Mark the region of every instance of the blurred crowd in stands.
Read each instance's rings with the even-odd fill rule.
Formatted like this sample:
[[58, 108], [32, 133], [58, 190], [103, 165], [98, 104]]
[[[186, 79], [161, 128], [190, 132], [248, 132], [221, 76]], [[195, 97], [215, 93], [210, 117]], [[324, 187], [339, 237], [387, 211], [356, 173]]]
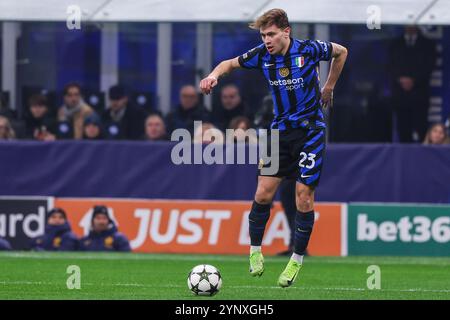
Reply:
[[[81, 85], [76, 83], [68, 83], [62, 93], [62, 106], [55, 105], [55, 99], [49, 99], [45, 94], [35, 93], [25, 97], [24, 106], [20, 115], [0, 104], [0, 140], [28, 139], [43, 141], [51, 141], [65, 139], [104, 140], [148, 140], [152, 141], [169, 140], [172, 132], [180, 127], [189, 130], [194, 142], [211, 143], [222, 143], [224, 139], [218, 137], [228, 129], [236, 130], [234, 137], [235, 141], [256, 142], [255, 134], [245, 134], [245, 130], [252, 128], [269, 128], [273, 116], [271, 96], [266, 96], [256, 112], [244, 102], [239, 88], [230, 82], [217, 89], [219, 97], [210, 110], [204, 106], [196, 84], [187, 84], [181, 87], [178, 104], [166, 115], [151, 107], [144, 107], [131, 98], [129, 88], [119, 85], [112, 86], [107, 93], [108, 100], [100, 107], [88, 104]], [[392, 120], [397, 137], [396, 141], [405, 143], [448, 144], [450, 120], [439, 123], [428, 124], [428, 115], [430, 96], [430, 78], [436, 62], [435, 43], [422, 35], [416, 27], [407, 26], [402, 36], [394, 40], [390, 46], [388, 64], [391, 99]], [[371, 120], [374, 127], [390, 126], [385, 119], [381, 122], [375, 117]], [[358, 123], [352, 120], [352, 131], [358, 131]], [[194, 129], [194, 121], [202, 121], [202, 125]], [[105, 100], [101, 93], [94, 101]], [[359, 105], [355, 99], [354, 104]], [[330, 119], [335, 122], [340, 120]]]
[[[64, 139], [105, 140], [144, 140], [159, 141], [170, 140], [170, 136], [173, 131], [180, 128], [189, 130], [195, 142], [212, 142], [208, 134], [208, 129], [215, 129], [219, 132], [223, 132], [227, 129], [243, 129], [236, 134], [236, 140], [245, 139], [250, 142], [257, 141], [252, 137], [244, 137], [245, 130], [256, 127], [254, 121], [255, 117], [242, 100], [238, 87], [232, 84], [222, 87], [220, 93], [220, 105], [213, 107], [211, 112], [201, 104], [201, 97], [194, 85], [184, 85], [179, 92], [179, 104], [165, 116], [157, 110], [149, 110], [135, 105], [131, 103], [125, 87], [118, 85], [111, 87], [108, 92], [109, 101], [108, 106], [105, 110], [98, 110], [91, 106], [84, 100], [81, 86], [76, 83], [68, 83], [64, 89], [63, 94], [63, 103], [58, 109], [51, 106], [46, 96], [42, 94], [34, 94], [29, 97], [27, 109], [22, 119], [18, 119], [12, 110], [2, 109], [0, 116], [0, 139], [8, 140], [21, 139], [44, 141], [51, 141]], [[258, 128], [269, 128], [272, 116], [272, 110], [266, 109], [265, 121], [260, 121]], [[203, 121], [201, 126], [194, 128], [194, 121]], [[256, 117], [262, 118], [258, 111]]]
[[[266, 96], [261, 107], [254, 115], [242, 100], [239, 88], [233, 84], [227, 84], [220, 89], [220, 103], [212, 107], [210, 112], [201, 102], [201, 97], [194, 85], [184, 85], [179, 92], [179, 103], [165, 116], [157, 110], [150, 110], [131, 104], [125, 87], [118, 85], [111, 87], [108, 92], [109, 101], [108, 106], [105, 110], [97, 110], [84, 101], [81, 85], [74, 83], [68, 83], [64, 89], [63, 96], [63, 104], [58, 108], [51, 106], [46, 96], [42, 94], [32, 94], [28, 100], [28, 107], [20, 120], [12, 110], [2, 108], [0, 112], [0, 140], [24, 139], [42, 141], [51, 141], [64, 139], [91, 140], [137, 140], [160, 141], [170, 140], [170, 136], [173, 131], [180, 128], [187, 129], [193, 137], [193, 142], [210, 143], [223, 143], [224, 139], [216, 138], [224, 135], [226, 129], [233, 129], [235, 141], [241, 141], [249, 143], [256, 143], [256, 132], [246, 132], [247, 129], [269, 128], [273, 116], [271, 96]], [[431, 124], [423, 140], [423, 144], [449, 144], [448, 127], [443, 123]], [[195, 128], [194, 121], [202, 121], [202, 125]]]

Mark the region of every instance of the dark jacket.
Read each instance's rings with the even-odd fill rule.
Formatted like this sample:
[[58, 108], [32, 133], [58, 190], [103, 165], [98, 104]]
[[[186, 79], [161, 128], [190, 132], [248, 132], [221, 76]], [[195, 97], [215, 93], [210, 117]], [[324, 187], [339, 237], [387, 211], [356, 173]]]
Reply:
[[128, 239], [122, 233], [118, 232], [117, 228], [113, 222], [112, 222], [109, 229], [105, 231], [98, 233], [91, 230], [88, 236], [84, 237], [80, 239], [80, 251], [111, 251], [130, 252], [131, 248]]
[[229, 110], [225, 109], [221, 104], [213, 108], [212, 117], [212, 121], [215, 126], [223, 131], [228, 128], [232, 119], [239, 116], [244, 116], [248, 118], [252, 123], [253, 117], [249, 109], [245, 104], [241, 102], [238, 106], [233, 109]]
[[138, 140], [144, 135], [146, 112], [140, 108], [130, 105], [128, 105], [125, 110], [125, 113], [122, 118], [119, 122], [115, 122], [112, 118], [110, 109], [105, 110], [102, 116], [102, 121], [104, 125], [104, 134], [107, 139], [120, 140]]
[[429, 83], [432, 71], [435, 63], [436, 55], [435, 42], [426, 38], [419, 33], [413, 46], [408, 46], [403, 36], [394, 40], [390, 47], [388, 66], [391, 79], [393, 94], [402, 94], [403, 92], [397, 80], [399, 77], [404, 76], [413, 78], [415, 83], [413, 90], [414, 93], [419, 92], [426, 95], [429, 93]]
[[32, 239], [31, 244], [31, 249], [39, 251], [74, 251], [78, 250], [78, 238], [71, 230], [70, 224], [67, 222], [62, 225], [54, 226], [50, 225], [46, 225], [45, 234], [42, 236]]
[[1, 238], [0, 239], [0, 251], [12, 250], [10, 243], [5, 239]]
[[175, 129], [181, 128], [189, 130], [192, 134], [194, 130], [194, 121], [200, 121], [207, 122], [211, 121], [211, 117], [210, 112], [200, 105], [198, 105], [192, 108], [187, 110], [183, 109], [179, 104], [175, 109], [168, 114], [166, 120], [167, 130], [170, 135]]
[[49, 133], [56, 134], [57, 132], [57, 120], [48, 115], [48, 113], [45, 115], [41, 118], [35, 118], [31, 115], [28, 115], [25, 119], [25, 138], [28, 139], [35, 139], [34, 134], [36, 130], [43, 130], [45, 126], [46, 131], [51, 132]]

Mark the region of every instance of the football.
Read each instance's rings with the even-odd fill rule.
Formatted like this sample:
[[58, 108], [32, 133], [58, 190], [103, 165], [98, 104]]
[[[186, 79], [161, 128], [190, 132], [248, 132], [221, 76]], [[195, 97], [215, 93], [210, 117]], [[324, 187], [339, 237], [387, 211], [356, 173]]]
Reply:
[[189, 288], [194, 294], [204, 296], [211, 296], [216, 294], [220, 289], [222, 285], [222, 278], [220, 273], [218, 269], [214, 266], [205, 264], [201, 264], [194, 267], [190, 272], [188, 276], [187, 283]]

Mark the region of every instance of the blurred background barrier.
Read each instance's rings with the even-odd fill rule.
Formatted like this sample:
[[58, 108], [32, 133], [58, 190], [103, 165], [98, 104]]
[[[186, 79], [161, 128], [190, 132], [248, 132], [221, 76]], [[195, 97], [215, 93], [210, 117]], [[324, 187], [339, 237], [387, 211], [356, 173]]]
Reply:
[[[55, 205], [65, 209], [72, 224], [73, 230], [79, 236], [87, 234], [90, 224], [92, 208], [95, 204], [102, 203], [108, 207], [116, 222], [120, 231], [126, 234], [130, 241], [131, 248], [136, 252], [196, 253], [233, 254], [247, 254], [250, 241], [248, 230], [248, 216], [251, 205], [251, 201], [192, 201], [180, 200], [174, 201], [152, 200], [56, 198]], [[315, 243], [309, 248], [310, 254], [325, 256], [341, 256], [341, 230], [340, 226], [342, 205], [338, 203], [328, 203], [316, 205], [316, 216]], [[266, 227], [266, 233], [263, 243], [266, 253], [271, 255], [284, 251], [289, 244], [290, 232], [288, 221], [279, 202], [275, 202], [271, 212], [271, 217]]]
[[365, 203], [361, 204], [349, 204], [348, 209], [348, 255], [356, 255], [427, 256], [447, 256], [450, 251], [450, 207], [446, 205], [434, 205], [376, 204]]
[[[105, 205], [120, 232], [126, 235], [134, 252], [157, 253], [188, 253], [247, 254], [249, 242], [248, 227], [248, 217], [251, 201], [154, 200], [142, 199], [102, 198], [4, 197], [0, 197], [0, 237], [7, 239], [14, 250], [29, 250], [30, 239], [44, 234], [46, 212], [53, 207], [64, 208], [74, 233], [79, 237], [86, 235], [91, 227], [92, 208], [96, 205]], [[320, 202], [315, 204], [315, 227], [307, 254], [314, 256], [382, 255], [399, 256], [447, 256], [450, 248], [450, 205], [432, 205], [389, 203], [328, 203]], [[273, 206], [263, 241], [265, 254], [272, 255], [285, 251], [289, 244], [290, 234], [289, 224], [280, 202], [276, 201]]]
[[[115, 142], [111, 141], [95, 142], [60, 141], [49, 143], [17, 142], [0, 143], [0, 195], [13, 195], [71, 197], [110, 197], [117, 198], [232, 200], [253, 200], [257, 179], [257, 165], [174, 165], [171, 160], [172, 143], [146, 142]], [[441, 146], [401, 145], [395, 144], [329, 144], [320, 185], [317, 191], [317, 201], [352, 202], [399, 202], [422, 203], [450, 203], [450, 148]]]

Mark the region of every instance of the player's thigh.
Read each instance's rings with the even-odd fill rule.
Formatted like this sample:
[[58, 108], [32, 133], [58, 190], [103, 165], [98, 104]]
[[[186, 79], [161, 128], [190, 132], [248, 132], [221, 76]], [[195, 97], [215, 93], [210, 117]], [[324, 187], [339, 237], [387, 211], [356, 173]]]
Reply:
[[324, 152], [325, 152], [325, 130], [313, 130], [308, 132], [306, 138], [296, 147], [296, 153], [298, 157], [297, 168], [297, 182], [314, 188], [318, 185], [320, 178], [322, 169]]
[[255, 195], [255, 201], [261, 204], [267, 204], [271, 202], [273, 198], [282, 179], [278, 177], [266, 176], [259, 176], [258, 178], [258, 182], [257, 189]]

